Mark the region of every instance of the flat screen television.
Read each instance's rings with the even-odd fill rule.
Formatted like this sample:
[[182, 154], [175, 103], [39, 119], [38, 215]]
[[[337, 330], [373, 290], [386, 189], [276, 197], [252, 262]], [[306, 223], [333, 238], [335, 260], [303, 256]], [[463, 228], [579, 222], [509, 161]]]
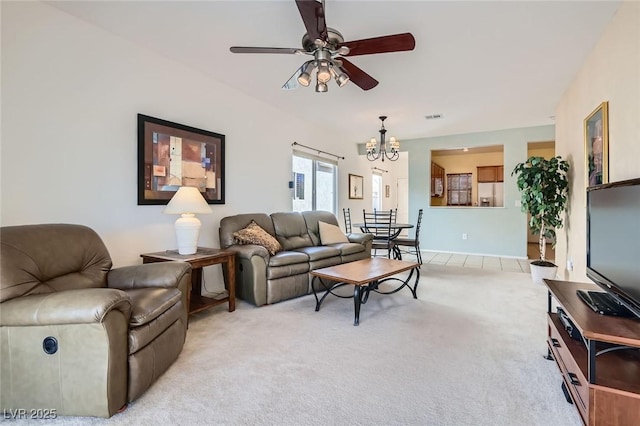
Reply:
[[[622, 311], [629, 310], [627, 317], [634, 315], [640, 319], [640, 178], [600, 185], [587, 189], [587, 276], [600, 287], [602, 288], [610, 301], [623, 306]], [[615, 316], [622, 313], [610, 313]], [[585, 302], [590, 303], [581, 295]]]

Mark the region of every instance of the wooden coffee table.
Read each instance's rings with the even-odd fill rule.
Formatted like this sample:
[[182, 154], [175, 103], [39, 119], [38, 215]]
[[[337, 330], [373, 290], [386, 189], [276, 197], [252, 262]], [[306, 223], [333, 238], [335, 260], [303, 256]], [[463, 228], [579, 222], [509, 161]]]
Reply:
[[[360, 306], [366, 303], [371, 291], [381, 294], [394, 294], [406, 286], [412, 292], [413, 298], [417, 299], [416, 291], [420, 275], [420, 263], [383, 258], [370, 258], [311, 271], [312, 279], [312, 287], [316, 303], [315, 311], [319, 311], [321, 305], [326, 297], [330, 294], [343, 298], [354, 298], [354, 327], [359, 325]], [[347, 285], [354, 285], [354, 296], [345, 296], [334, 293], [334, 290]], [[394, 281], [401, 283], [398, 287], [390, 291], [383, 291], [379, 289], [380, 284]], [[317, 282], [323, 287], [325, 292], [319, 300], [316, 289]], [[411, 271], [408, 277], [404, 280], [393, 276], [406, 271]], [[415, 273], [415, 282], [412, 288], [409, 284]]]

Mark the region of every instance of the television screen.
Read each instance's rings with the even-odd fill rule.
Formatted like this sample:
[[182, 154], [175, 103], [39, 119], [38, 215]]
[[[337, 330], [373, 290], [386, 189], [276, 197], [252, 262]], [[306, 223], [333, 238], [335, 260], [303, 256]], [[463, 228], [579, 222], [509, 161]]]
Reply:
[[587, 276], [633, 312], [636, 316], [640, 317], [640, 178], [588, 188], [587, 196]]

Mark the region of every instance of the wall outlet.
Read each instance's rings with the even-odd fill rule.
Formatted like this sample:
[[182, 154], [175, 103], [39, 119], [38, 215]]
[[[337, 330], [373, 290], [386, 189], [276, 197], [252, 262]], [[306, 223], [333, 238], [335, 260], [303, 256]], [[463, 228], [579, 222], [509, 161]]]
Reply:
[[469, 239], [468, 238], [468, 237], [467, 233], [463, 233], [462, 235], [462, 239], [465, 240]]

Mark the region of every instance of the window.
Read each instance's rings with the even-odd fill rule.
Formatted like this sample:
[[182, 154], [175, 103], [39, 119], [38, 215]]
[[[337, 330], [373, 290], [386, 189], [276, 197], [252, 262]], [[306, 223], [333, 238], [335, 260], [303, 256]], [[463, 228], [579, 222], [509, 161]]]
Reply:
[[461, 173], [457, 174], [447, 174], [447, 205], [471, 205], [472, 177], [472, 173]]
[[337, 163], [311, 155], [298, 152], [294, 152], [292, 159], [293, 184], [292, 193], [292, 211], [323, 210], [336, 214]]

